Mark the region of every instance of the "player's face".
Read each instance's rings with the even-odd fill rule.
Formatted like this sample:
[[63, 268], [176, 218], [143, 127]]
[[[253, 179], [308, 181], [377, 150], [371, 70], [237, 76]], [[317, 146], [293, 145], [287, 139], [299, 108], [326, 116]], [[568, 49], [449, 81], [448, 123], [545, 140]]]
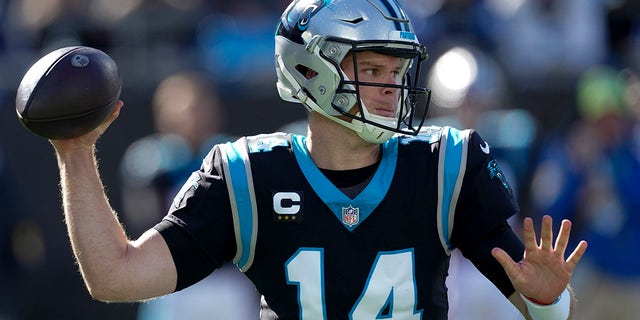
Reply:
[[[355, 63], [352, 54], [348, 54], [340, 65], [350, 80], [357, 80], [360, 82], [397, 85], [401, 85], [404, 74], [407, 60], [400, 58], [381, 54], [369, 51], [357, 52]], [[360, 85], [359, 90], [361, 98], [369, 113], [386, 117], [397, 117], [397, 112], [400, 89], [395, 88], [365, 85]], [[354, 107], [354, 111], [357, 112], [358, 107]], [[355, 65], [357, 69], [353, 69]], [[355, 74], [357, 71], [357, 78]]]

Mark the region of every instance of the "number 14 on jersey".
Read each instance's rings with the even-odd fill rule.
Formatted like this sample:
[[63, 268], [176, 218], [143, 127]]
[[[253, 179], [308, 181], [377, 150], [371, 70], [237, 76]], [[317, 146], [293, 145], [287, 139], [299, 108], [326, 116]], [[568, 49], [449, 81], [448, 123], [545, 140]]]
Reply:
[[[416, 287], [414, 269], [414, 253], [412, 249], [398, 251], [380, 252], [372, 266], [364, 289], [349, 314], [349, 319], [357, 320], [384, 319], [406, 319], [417, 320], [422, 319], [422, 310], [416, 310]], [[300, 248], [285, 264], [287, 283], [298, 286], [298, 297], [300, 312], [300, 319], [327, 319], [326, 306], [324, 290], [324, 248]]]

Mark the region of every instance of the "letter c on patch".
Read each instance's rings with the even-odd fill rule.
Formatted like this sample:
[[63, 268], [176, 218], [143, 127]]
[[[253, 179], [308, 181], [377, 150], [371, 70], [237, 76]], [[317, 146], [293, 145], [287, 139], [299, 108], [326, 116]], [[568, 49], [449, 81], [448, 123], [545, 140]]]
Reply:
[[273, 197], [273, 205], [274, 211], [278, 214], [292, 215], [296, 214], [300, 212], [301, 197], [299, 193], [293, 192], [276, 192]]

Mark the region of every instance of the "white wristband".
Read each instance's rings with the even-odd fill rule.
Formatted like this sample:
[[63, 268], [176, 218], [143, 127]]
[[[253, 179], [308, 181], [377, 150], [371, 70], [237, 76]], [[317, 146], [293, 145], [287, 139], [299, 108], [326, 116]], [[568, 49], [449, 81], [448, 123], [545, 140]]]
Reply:
[[570, 312], [570, 296], [569, 292], [566, 288], [558, 299], [554, 303], [550, 305], [543, 305], [535, 303], [531, 301], [521, 294], [521, 296], [526, 303], [529, 315], [535, 320], [567, 320]]

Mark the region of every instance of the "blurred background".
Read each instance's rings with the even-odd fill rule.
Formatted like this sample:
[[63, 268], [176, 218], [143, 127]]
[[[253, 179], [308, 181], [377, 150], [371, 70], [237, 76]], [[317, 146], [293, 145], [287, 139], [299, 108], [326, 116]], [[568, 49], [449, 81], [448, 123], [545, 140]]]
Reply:
[[[53, 151], [48, 142], [22, 129], [15, 112], [15, 92], [24, 73], [38, 58], [57, 48], [75, 45], [93, 46], [106, 52], [118, 63], [123, 79], [124, 112], [98, 144], [101, 172], [112, 204], [133, 238], [162, 218], [164, 206], [211, 145], [237, 136], [284, 130], [298, 131], [297, 121], [305, 119], [306, 112], [298, 105], [281, 101], [277, 95], [273, 56], [273, 34], [280, 15], [289, 2], [285, 0], [0, 0], [0, 257], [0, 319], [141, 319], [140, 303], [110, 304], [93, 301], [84, 287], [71, 252], [61, 212], [57, 170]], [[585, 319], [632, 319], [640, 313], [640, 258], [635, 248], [640, 242], [640, 82], [637, 75], [640, 64], [640, 2], [629, 0], [398, 0], [404, 4], [422, 43], [426, 45], [430, 54], [422, 80], [433, 92], [429, 123], [477, 129], [493, 148], [521, 203], [522, 215], [538, 218], [543, 214], [574, 219], [574, 237], [590, 241], [590, 248], [573, 281]], [[499, 317], [497, 304], [486, 303], [495, 288], [463, 290], [471, 286], [482, 288], [481, 279], [463, 260], [454, 257], [451, 270], [451, 319], [516, 319], [511, 309]], [[516, 229], [522, 216], [513, 220]]]

